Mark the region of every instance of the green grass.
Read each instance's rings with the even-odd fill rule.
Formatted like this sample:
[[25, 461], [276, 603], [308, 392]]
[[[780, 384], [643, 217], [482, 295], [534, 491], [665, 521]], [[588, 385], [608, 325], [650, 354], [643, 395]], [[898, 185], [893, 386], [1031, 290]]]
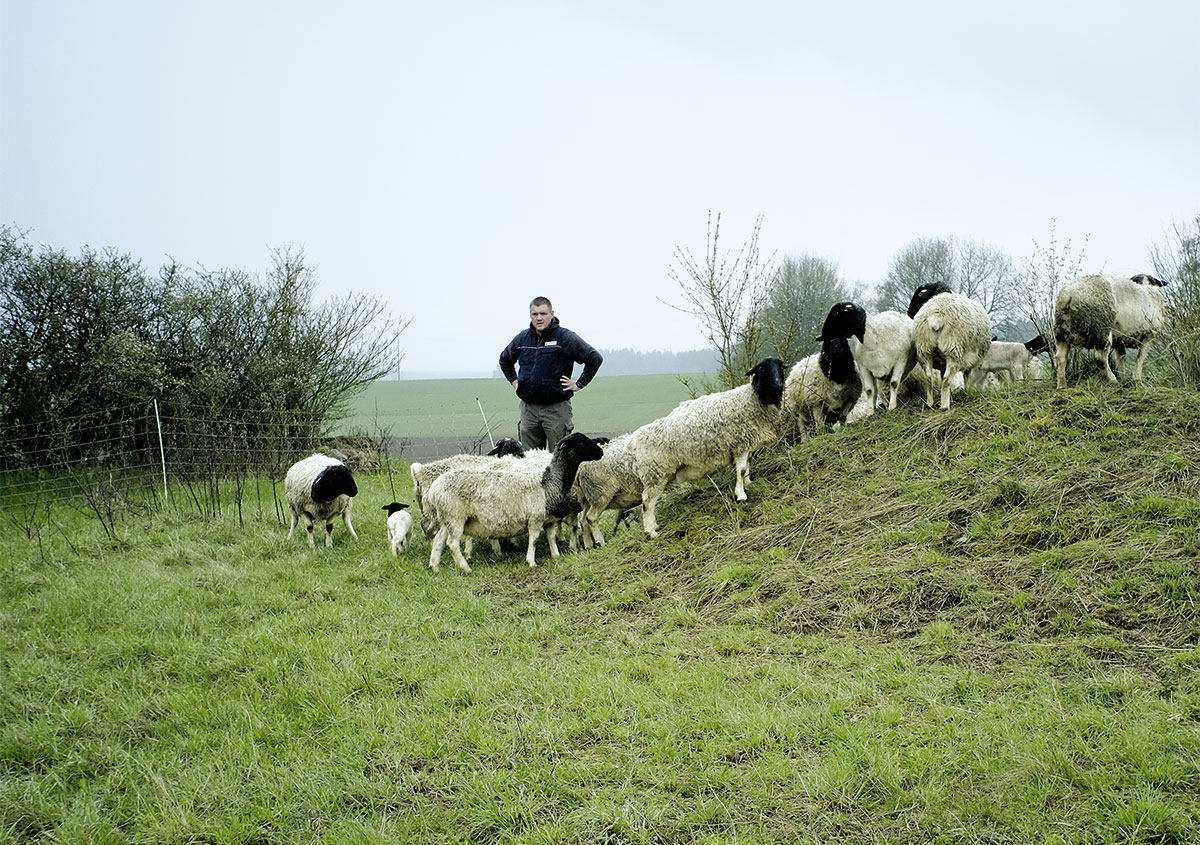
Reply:
[[622, 530], [605, 547], [527, 568], [518, 549], [498, 557], [478, 548], [471, 575], [427, 568], [428, 545], [420, 538], [397, 560], [387, 553], [379, 507], [402, 476], [360, 475], [356, 543], [337, 527], [333, 550], [287, 542], [273, 512], [205, 521], [182, 512], [124, 516], [112, 539], [82, 513], [58, 507], [30, 538], [16, 529], [0, 532], [0, 840], [74, 842], [766, 843], [771, 842], [1200, 842], [1200, 405], [1189, 391], [1095, 385], [1059, 392], [1033, 384], [1004, 394], [966, 394], [947, 414], [903, 408], [801, 444], [780, 445], [755, 457], [749, 503], [732, 503], [730, 472], [670, 492], [659, 506], [660, 539]]
[[[481, 406], [495, 437], [515, 435], [519, 401], [510, 385], [500, 376], [490, 379], [470, 379], [383, 381], [373, 383], [354, 399], [352, 414], [341, 424], [343, 429], [372, 431], [389, 428], [396, 437], [474, 437], [486, 435]], [[572, 400], [575, 430], [591, 432], [626, 432], [666, 414], [680, 402], [693, 396], [684, 380], [696, 380], [696, 376], [654, 375], [606, 376], [602, 374]]]

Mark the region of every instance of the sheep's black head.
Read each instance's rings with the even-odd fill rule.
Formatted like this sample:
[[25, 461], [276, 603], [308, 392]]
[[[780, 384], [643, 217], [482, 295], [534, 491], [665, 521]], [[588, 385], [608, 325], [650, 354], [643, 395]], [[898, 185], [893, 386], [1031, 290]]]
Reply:
[[752, 377], [751, 383], [756, 396], [762, 405], [781, 405], [784, 385], [786, 376], [784, 363], [778, 358], [770, 357], [763, 360], [745, 374]]
[[1040, 334], [1038, 336], [1024, 343], [1025, 348], [1032, 354], [1036, 355], [1041, 352], [1046, 351], [1049, 347], [1049, 343], [1044, 335]]
[[930, 299], [939, 294], [952, 292], [951, 288], [943, 282], [938, 282], [921, 285], [915, 290], [911, 300], [907, 315], [911, 318], [915, 317], [922, 306]]
[[580, 432], [576, 432], [561, 440], [555, 450], [555, 454], [562, 454], [580, 462], [600, 460], [603, 456], [603, 449], [593, 440]]
[[407, 504], [397, 502], [393, 502], [383, 506], [381, 509], [387, 512], [389, 516], [396, 512], [400, 511], [409, 507]]
[[352, 497], [356, 496], [358, 491], [354, 478], [350, 470], [345, 464], [337, 463], [327, 467], [318, 474], [312, 485], [311, 496], [314, 502], [321, 503], [332, 502], [341, 495]]
[[512, 438], [502, 438], [495, 443], [492, 450], [487, 453], [488, 456], [494, 456], [498, 457], [507, 456], [524, 457], [525, 453], [524, 449], [518, 441]]
[[1139, 274], [1131, 277], [1131, 281], [1140, 284], [1162, 287], [1168, 286], [1166, 282], [1156, 278], [1147, 274]]
[[835, 336], [824, 340], [818, 360], [821, 371], [830, 381], [840, 384], [845, 384], [853, 379], [858, 379], [853, 356], [847, 339]]
[[867, 315], [865, 310], [852, 302], [846, 301], [835, 304], [830, 310], [823, 325], [821, 333], [814, 339], [820, 342], [826, 341], [834, 337], [847, 338], [854, 336], [858, 338], [860, 342], [864, 339]]

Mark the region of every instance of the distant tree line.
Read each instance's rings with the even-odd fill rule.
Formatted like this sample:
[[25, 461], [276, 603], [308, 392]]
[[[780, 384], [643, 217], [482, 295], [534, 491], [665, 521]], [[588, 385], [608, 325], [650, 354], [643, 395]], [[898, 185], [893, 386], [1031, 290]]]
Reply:
[[353, 393], [382, 374], [394, 363], [396, 337], [406, 324], [389, 316], [380, 300], [355, 294], [314, 304], [316, 277], [299, 250], [277, 249], [262, 277], [239, 270], [188, 269], [172, 263], [149, 275], [131, 256], [112, 250], [83, 249], [79, 255], [30, 244], [22, 232], [0, 226], [0, 471], [28, 467], [33, 455], [56, 455], [62, 462], [120, 460], [103, 445], [121, 441], [126, 449], [149, 448], [155, 436], [145, 410], [156, 401], [162, 416], [209, 420], [212, 428], [190, 445], [211, 463], [221, 459], [212, 437], [219, 435], [231, 453], [262, 454], [305, 447], [343, 412]]
[[715, 373], [719, 371], [719, 362], [713, 350], [696, 350], [681, 352], [655, 350], [646, 352], [625, 348], [621, 349], [600, 349], [604, 359], [603, 367], [605, 375], [684, 374]]

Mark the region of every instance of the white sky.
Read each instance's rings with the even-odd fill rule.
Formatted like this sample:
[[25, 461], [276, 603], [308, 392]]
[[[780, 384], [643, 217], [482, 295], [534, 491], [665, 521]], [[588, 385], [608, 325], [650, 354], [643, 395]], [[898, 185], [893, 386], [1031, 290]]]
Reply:
[[1084, 269], [1134, 273], [1148, 269], [1148, 247], [1200, 211], [1200, 6], [1197, 2], [811, 2], [610, 0], [606, 2], [341, 2], [0, 0], [0, 221], [53, 248], [113, 247], [138, 257], [150, 273], [172, 258], [186, 265], [264, 271], [276, 246], [301, 246], [321, 279], [320, 298], [352, 290], [376, 295], [413, 322], [402, 338], [405, 370], [492, 370], [500, 349], [527, 323], [527, 301], [548, 295], [561, 321], [597, 347], [684, 350], [704, 346], [697, 324], [658, 300], [682, 301], [669, 273], [677, 246], [703, 256], [708, 211], [722, 213], [722, 244], [736, 251], [761, 215], [763, 255], [812, 253], [835, 261], [848, 282], [878, 283], [902, 247], [919, 237], [966, 237], [1006, 251], [1019, 266], [1057, 221], [1058, 241], [1089, 239]]

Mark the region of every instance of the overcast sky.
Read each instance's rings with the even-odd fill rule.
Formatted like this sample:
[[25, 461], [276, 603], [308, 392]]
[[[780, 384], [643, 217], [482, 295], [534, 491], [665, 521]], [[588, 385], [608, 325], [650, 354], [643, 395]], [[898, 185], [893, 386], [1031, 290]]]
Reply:
[[705, 345], [696, 322], [659, 301], [682, 302], [670, 272], [677, 247], [703, 256], [708, 212], [721, 213], [723, 246], [736, 251], [761, 216], [764, 255], [814, 254], [834, 261], [849, 283], [877, 284], [903, 246], [920, 237], [968, 238], [1007, 252], [1019, 266], [1056, 223], [1059, 241], [1089, 239], [1084, 270], [1131, 273], [1148, 269], [1148, 248], [1200, 209], [1200, 2], [1130, 2], [684, 2], [353, 2], [0, 0], [0, 222], [27, 232], [30, 241], [75, 253], [86, 245], [132, 253], [150, 273], [171, 259], [186, 265], [264, 271], [274, 247], [301, 246], [320, 279], [320, 299], [351, 290], [379, 296], [412, 323], [402, 338], [405, 370], [491, 371], [501, 348], [528, 323], [528, 301], [548, 295], [561, 321], [597, 347], [684, 350]]

